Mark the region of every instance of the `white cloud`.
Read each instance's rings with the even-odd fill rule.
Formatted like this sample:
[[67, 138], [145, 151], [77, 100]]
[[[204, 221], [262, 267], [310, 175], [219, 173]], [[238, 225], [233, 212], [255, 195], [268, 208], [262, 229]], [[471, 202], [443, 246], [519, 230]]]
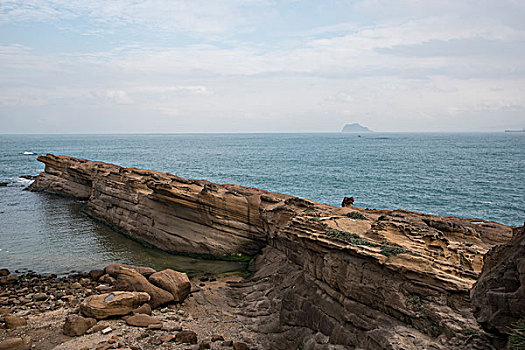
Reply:
[[[119, 42], [110, 49], [45, 51], [15, 43], [0, 45], [0, 119], [15, 110], [30, 115], [33, 107], [43, 107], [38, 112], [61, 119], [66, 110], [77, 108], [76, 115], [105, 111], [116, 120], [126, 115], [127, 127], [142, 126], [139, 115], [147, 115], [151, 128], [168, 131], [170, 125], [185, 131], [337, 131], [344, 122], [361, 122], [377, 130], [439, 130], [446, 126], [469, 130], [475, 113], [480, 113], [480, 122], [492, 123], [487, 113], [498, 116], [499, 122], [519, 123], [516, 112], [525, 105], [525, 25], [517, 19], [525, 10], [520, 3], [480, 1], [473, 7], [471, 2], [405, 1], [393, 3], [389, 1], [360, 1], [348, 6], [370, 20], [360, 24], [354, 19], [300, 30], [293, 28], [278, 38], [264, 38], [265, 30], [273, 30], [266, 20], [275, 20], [281, 14], [273, 12], [280, 2], [228, 0], [224, 2], [178, 1], [148, 1], [120, 0], [102, 5], [98, 0], [90, 2], [76, 0], [65, 3], [53, 0], [27, 1], [0, 2], [0, 23], [36, 21], [60, 24], [61, 28], [103, 38], [106, 33], [118, 32], [120, 27], [130, 27], [147, 32], [164, 32], [174, 36], [188, 34], [204, 39], [181, 43]], [[87, 17], [86, 27], [75, 28], [74, 20]]]

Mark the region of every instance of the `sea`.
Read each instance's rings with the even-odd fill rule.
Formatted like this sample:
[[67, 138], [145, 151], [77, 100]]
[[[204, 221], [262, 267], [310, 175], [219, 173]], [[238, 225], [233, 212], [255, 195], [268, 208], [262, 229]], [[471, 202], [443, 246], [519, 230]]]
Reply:
[[525, 133], [374, 133], [352, 134], [337, 133], [285, 134], [115, 134], [91, 135], [0, 135], [0, 181], [9, 184], [0, 188], [0, 267], [20, 272], [32, 271], [47, 274], [62, 274], [99, 268], [114, 262], [119, 262], [163, 268], [169, 267], [197, 275], [241, 270], [246, 266], [238, 262], [225, 262], [173, 255], [143, 246], [90, 219], [81, 212], [82, 202], [54, 195], [24, 191], [29, 182], [21, 175], [36, 175], [43, 171], [43, 165], [35, 159], [40, 154], [61, 154], [113, 163], [127, 167], [149, 168], [195, 179], [206, 179], [212, 182], [238, 184], [296, 196], [338, 206], [345, 196], [354, 196], [356, 206], [381, 209], [404, 209], [446, 216], [455, 216], [491, 220], [510, 225], [523, 225], [525, 218]]

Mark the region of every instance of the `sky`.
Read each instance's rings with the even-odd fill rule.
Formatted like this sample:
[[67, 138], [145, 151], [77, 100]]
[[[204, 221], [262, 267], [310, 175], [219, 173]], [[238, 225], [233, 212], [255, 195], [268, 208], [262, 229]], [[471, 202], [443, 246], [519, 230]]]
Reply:
[[525, 126], [525, 0], [433, 1], [359, 0], [355, 1], [193, 0], [0, 0], [0, 133], [168, 133], [191, 132], [339, 132], [346, 123], [359, 123], [377, 131], [498, 131]]

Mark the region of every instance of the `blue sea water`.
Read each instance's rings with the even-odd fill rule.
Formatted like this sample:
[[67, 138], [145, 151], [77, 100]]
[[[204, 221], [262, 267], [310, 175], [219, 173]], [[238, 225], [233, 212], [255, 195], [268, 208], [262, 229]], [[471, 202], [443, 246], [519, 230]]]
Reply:
[[[148, 168], [172, 173], [183, 177], [207, 179], [214, 182], [240, 184], [311, 199], [339, 206], [344, 196], [355, 196], [357, 206], [382, 209], [400, 208], [428, 213], [487, 219], [511, 225], [522, 225], [525, 217], [525, 133], [386, 133], [352, 134], [332, 133], [328, 134], [187, 134], [79, 135], [0, 135], [0, 182], [11, 182], [8, 187], [0, 187], [0, 266], [62, 273], [72, 269], [88, 269], [103, 262], [121, 261], [172, 266], [171, 258], [156, 251], [147, 251], [81, 215], [78, 203], [63, 198], [22, 191], [25, 182], [18, 177], [23, 174], [38, 174], [44, 168], [36, 159], [37, 154], [62, 154], [114, 163], [128, 167]], [[184, 265], [183, 269], [191, 270], [191, 262], [172, 262]]]

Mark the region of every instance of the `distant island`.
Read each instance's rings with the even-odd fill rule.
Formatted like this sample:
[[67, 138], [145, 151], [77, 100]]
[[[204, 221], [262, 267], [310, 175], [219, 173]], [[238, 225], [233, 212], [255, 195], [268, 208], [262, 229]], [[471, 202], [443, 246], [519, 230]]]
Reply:
[[374, 132], [373, 131], [366, 127], [359, 125], [361, 124], [355, 123], [351, 123], [353, 124], [347, 124], [343, 127], [342, 132], [347, 133], [370, 132]]

